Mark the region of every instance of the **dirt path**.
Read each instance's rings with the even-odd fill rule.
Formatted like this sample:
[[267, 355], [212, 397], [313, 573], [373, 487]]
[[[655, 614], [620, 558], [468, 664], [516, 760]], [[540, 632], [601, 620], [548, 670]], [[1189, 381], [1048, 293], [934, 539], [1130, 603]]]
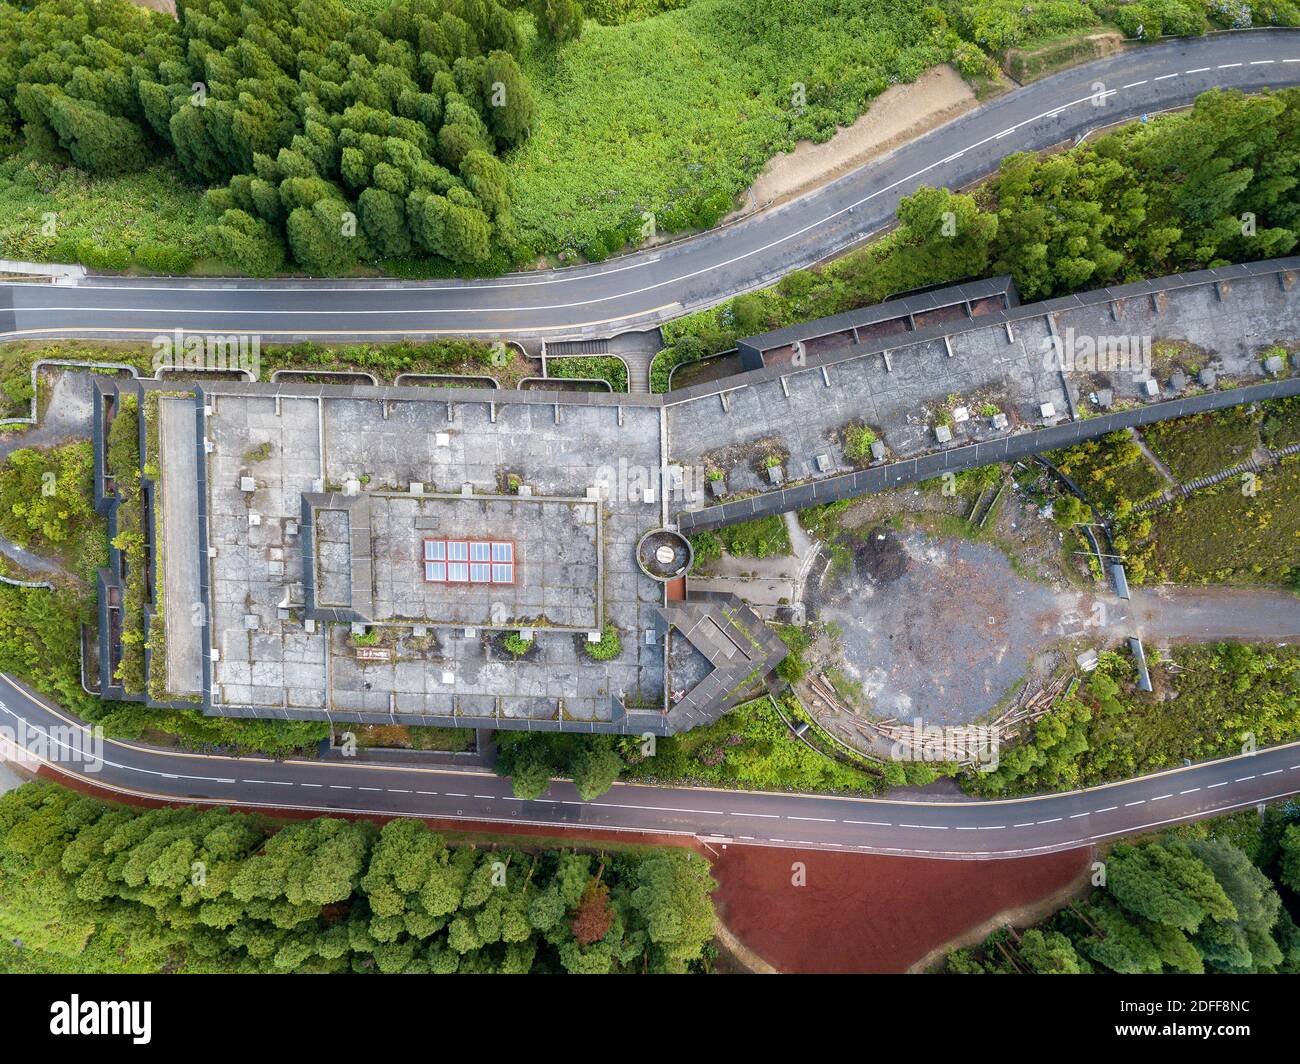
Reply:
[[1140, 434], [1130, 428], [1129, 434], [1142, 452], [1159, 474], [1172, 486], [1177, 487], [1179, 482], [1167, 466], [1150, 448]]
[[735, 217], [797, 196], [829, 181], [875, 157], [882, 155], [974, 107], [977, 102], [974, 92], [951, 66], [939, 65], [922, 74], [915, 82], [892, 86], [879, 96], [854, 124], [837, 132], [830, 140], [820, 144], [800, 140], [794, 152], [774, 157], [755, 181]]
[[1202, 643], [1226, 641], [1274, 642], [1300, 639], [1300, 596], [1279, 588], [1161, 586], [1150, 588], [1133, 588], [1128, 618], [1149, 643]]

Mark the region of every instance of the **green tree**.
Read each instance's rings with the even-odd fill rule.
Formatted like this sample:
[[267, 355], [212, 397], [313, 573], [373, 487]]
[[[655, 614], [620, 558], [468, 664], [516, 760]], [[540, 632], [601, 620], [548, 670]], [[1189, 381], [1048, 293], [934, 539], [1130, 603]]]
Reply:
[[1019, 946], [1019, 951], [1023, 959], [1033, 972], [1040, 974], [1081, 974], [1088, 970], [1086, 963], [1078, 955], [1069, 939], [1059, 932], [1030, 929], [1023, 933]]
[[1234, 920], [1238, 914], [1212, 872], [1185, 844], [1172, 842], [1137, 846], [1118, 845], [1107, 862], [1107, 889], [1124, 908], [1155, 923], [1175, 927], [1187, 932], [1195, 932], [1205, 919]]
[[571, 767], [574, 783], [580, 798], [586, 801], [592, 800], [607, 792], [618, 778], [624, 767], [624, 762], [615, 747], [613, 740], [606, 736], [598, 736], [591, 739], [574, 757]]
[[539, 37], [556, 45], [577, 38], [581, 35], [584, 18], [584, 11], [578, 0], [529, 0], [528, 8], [537, 26]]
[[706, 943], [712, 938], [714, 918], [708, 895], [717, 887], [711, 878], [709, 864], [697, 855], [684, 850], [674, 849], [657, 852], [643, 860], [637, 869], [630, 901], [638, 923], [647, 932], [654, 970], [673, 972], [684, 971], [688, 963], [699, 958]]

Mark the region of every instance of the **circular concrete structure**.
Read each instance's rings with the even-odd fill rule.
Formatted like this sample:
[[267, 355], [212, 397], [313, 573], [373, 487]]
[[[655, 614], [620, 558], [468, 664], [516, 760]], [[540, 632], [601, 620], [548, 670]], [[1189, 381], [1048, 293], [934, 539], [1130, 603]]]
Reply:
[[679, 532], [665, 528], [650, 530], [643, 536], [637, 545], [637, 560], [642, 571], [655, 580], [665, 582], [684, 575], [688, 572], [693, 561], [693, 551], [689, 540]]

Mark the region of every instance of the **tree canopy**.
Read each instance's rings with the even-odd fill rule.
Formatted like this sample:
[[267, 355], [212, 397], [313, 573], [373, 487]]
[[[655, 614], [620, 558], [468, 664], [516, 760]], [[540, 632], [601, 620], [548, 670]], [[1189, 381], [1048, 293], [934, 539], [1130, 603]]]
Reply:
[[520, 255], [510, 210], [511, 184], [496, 155], [526, 139], [535, 117], [534, 99], [515, 58], [520, 42], [512, 14], [494, 0], [398, 0], [370, 20], [354, 14], [338, 0], [253, 0], [236, 6], [217, 0], [180, 0], [177, 21], [121, 0], [47, 0], [27, 10], [0, 4], [0, 139], [19, 134], [37, 151], [63, 155], [92, 175], [114, 174], [145, 167], [160, 149], [172, 151], [190, 180], [211, 187], [207, 197], [220, 218], [210, 236], [215, 249], [229, 264], [252, 274], [272, 273], [288, 258], [309, 273], [344, 273], [361, 261], [415, 254], [439, 256], [458, 267], [484, 267], [495, 257], [506, 263]]
[[115, 967], [180, 968], [188, 971], [445, 973], [502, 972], [683, 972], [698, 964], [714, 931], [709, 865], [694, 853], [676, 849], [594, 856], [586, 853], [449, 846], [420, 820], [399, 818], [383, 826], [323, 817], [278, 828], [259, 818], [222, 809], [141, 809], [111, 806], [50, 784], [30, 784], [0, 797], [0, 929], [34, 951], [84, 960], [110, 945]]

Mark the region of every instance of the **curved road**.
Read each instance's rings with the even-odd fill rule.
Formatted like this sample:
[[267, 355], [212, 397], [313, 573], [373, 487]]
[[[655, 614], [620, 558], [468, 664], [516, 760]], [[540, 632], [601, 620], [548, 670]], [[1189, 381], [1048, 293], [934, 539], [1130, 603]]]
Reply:
[[[960, 187], [990, 172], [1005, 155], [1068, 141], [1093, 128], [1188, 103], [1212, 86], [1257, 90], [1300, 83], [1300, 30], [1225, 35], [1159, 44], [1076, 68], [1001, 97], [806, 197], [709, 234], [595, 266], [469, 282], [278, 282], [94, 278], [81, 285], [0, 284], [0, 340], [32, 336], [148, 336], [174, 329], [290, 337], [384, 338], [438, 334], [601, 335], [653, 324], [761, 285], [822, 259], [890, 223], [899, 199], [924, 184]], [[1300, 743], [1064, 795], [994, 802], [892, 801], [619, 784], [599, 801], [582, 803], [568, 784], [556, 783], [540, 801], [515, 800], [506, 781], [488, 773], [355, 762], [222, 758], [109, 741], [93, 772], [71, 758], [65, 742], [86, 727], [7, 677], [0, 677], [0, 726], [23, 732], [22, 744], [52, 746], [43, 757], [60, 771], [117, 792], [177, 801], [442, 818], [692, 835], [708, 840], [957, 858], [1014, 857], [1071, 848], [1300, 792]]]
[[612, 334], [629, 328], [650, 326], [778, 279], [793, 269], [810, 265], [890, 224], [900, 198], [923, 184], [962, 187], [992, 172], [1003, 157], [1015, 151], [1044, 149], [1105, 125], [1190, 103], [1197, 95], [1217, 85], [1249, 91], [1300, 84], [1300, 30], [1260, 30], [1155, 44], [1065, 71], [1005, 95], [806, 196], [711, 233], [597, 265], [465, 282], [228, 281], [89, 278], [81, 285], [0, 284], [0, 339], [36, 336], [149, 336], [179, 328], [197, 332], [254, 333], [267, 338], [387, 338], [455, 334], [549, 337]]
[[532, 801], [513, 798], [508, 781], [486, 772], [347, 761], [272, 760], [187, 754], [109, 739], [90, 766], [72, 757], [77, 733], [86, 727], [7, 676], [0, 673], [0, 727], [55, 768], [101, 788], [168, 801], [379, 815], [411, 815], [450, 820], [687, 835], [709, 842], [834, 849], [961, 859], [1012, 858], [1063, 850], [1236, 809], [1300, 792], [1300, 742], [1067, 794], [998, 801], [905, 801], [619, 784], [597, 801], [582, 802], [568, 783], [553, 783], [546, 797]]

